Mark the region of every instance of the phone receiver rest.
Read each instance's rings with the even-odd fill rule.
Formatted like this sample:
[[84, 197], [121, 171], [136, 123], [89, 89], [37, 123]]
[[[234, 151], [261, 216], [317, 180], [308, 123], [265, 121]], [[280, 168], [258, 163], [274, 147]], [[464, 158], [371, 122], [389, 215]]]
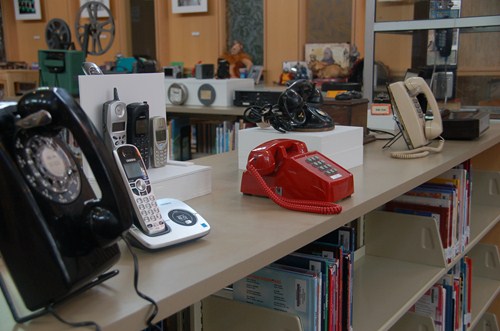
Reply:
[[197, 212], [187, 204], [180, 200], [168, 198], [157, 199], [158, 205], [163, 218], [169, 230], [159, 235], [148, 236], [135, 225], [130, 229], [127, 235], [133, 245], [142, 249], [154, 251], [200, 238], [208, 234], [211, 228], [207, 221]]

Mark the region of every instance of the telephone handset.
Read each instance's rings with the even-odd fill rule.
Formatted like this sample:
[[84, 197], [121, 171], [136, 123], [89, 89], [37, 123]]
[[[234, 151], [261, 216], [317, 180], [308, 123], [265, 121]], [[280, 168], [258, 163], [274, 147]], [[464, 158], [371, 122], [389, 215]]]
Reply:
[[[120, 254], [116, 240], [132, 226], [133, 211], [117, 167], [94, 125], [81, 108], [65, 90], [58, 88], [39, 88], [22, 97], [16, 106], [0, 111], [0, 170], [2, 174], [0, 184], [2, 192], [9, 192], [0, 198], [0, 251], [27, 308], [33, 311], [61, 300], [68, 295], [94, 281], [97, 276], [117, 262]], [[85, 176], [79, 160], [64, 137], [71, 134], [89, 163], [101, 191], [100, 197], [96, 196]], [[36, 274], [37, 282], [31, 281]]]
[[354, 191], [353, 175], [349, 172], [317, 151], [309, 152], [304, 142], [291, 139], [274, 139], [258, 146], [249, 153], [247, 169], [242, 175], [241, 192], [245, 194], [269, 197], [280, 206], [293, 210], [325, 214], [337, 214], [341, 212], [341, 206], [333, 203], [351, 196]]
[[288, 131], [306, 131], [310, 132], [319, 131], [325, 131], [334, 129], [334, 121], [329, 115], [321, 110], [320, 106], [323, 102], [322, 92], [317, 89], [312, 81], [302, 79], [296, 81], [280, 94], [276, 104], [267, 104], [263, 106], [255, 105], [248, 107], [244, 112], [244, 116], [245, 120], [256, 124], [262, 127], [266, 127], [271, 126], [280, 132], [285, 133]]
[[333, 119], [319, 108], [323, 102], [323, 97], [320, 91], [312, 81], [304, 79], [294, 81], [281, 95], [278, 100], [278, 106], [279, 110], [285, 113], [290, 120], [293, 131], [323, 131], [332, 130], [334, 127]]
[[439, 53], [439, 55], [443, 57], [447, 57], [450, 56], [453, 42], [453, 29], [449, 28], [445, 29], [436, 29], [435, 32], [435, 42], [436, 48]]
[[[388, 87], [397, 121], [399, 127], [402, 135], [410, 151], [394, 152], [390, 155], [396, 158], [413, 158], [422, 157], [428, 155], [430, 151], [437, 152], [441, 151], [444, 142], [442, 137], [438, 147], [434, 148], [428, 146], [431, 140], [439, 137], [443, 130], [441, 117], [437, 102], [431, 90], [423, 78], [419, 77], [410, 77], [403, 82], [399, 81], [391, 84]], [[432, 113], [432, 118], [428, 119], [417, 98], [420, 94], [424, 95]]]

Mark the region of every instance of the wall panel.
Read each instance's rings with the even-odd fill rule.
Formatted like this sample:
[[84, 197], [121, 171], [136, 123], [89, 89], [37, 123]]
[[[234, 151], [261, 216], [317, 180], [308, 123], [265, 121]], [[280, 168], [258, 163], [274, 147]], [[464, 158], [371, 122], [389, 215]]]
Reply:
[[[77, 50], [81, 49], [76, 40], [76, 35], [74, 27], [80, 5], [79, 0], [41, 0], [42, 20], [15, 20], [14, 6], [12, 0], [0, 0], [1, 2], [4, 20], [4, 25], [6, 56], [8, 61], [24, 61], [30, 64], [38, 61], [38, 49], [48, 49], [45, 37], [46, 24], [53, 18], [58, 18], [64, 20], [69, 26], [72, 36], [72, 40], [75, 44]], [[115, 23], [115, 35], [113, 44], [109, 51], [102, 55], [94, 56], [88, 56], [87, 60], [101, 64], [105, 62], [114, 60], [117, 54], [122, 54], [126, 56], [130, 56], [130, 44], [127, 29], [129, 19], [127, 15], [128, 9], [128, 1], [118, 0], [110, 0], [110, 7]], [[83, 19], [78, 23], [82, 24], [86, 22]]]

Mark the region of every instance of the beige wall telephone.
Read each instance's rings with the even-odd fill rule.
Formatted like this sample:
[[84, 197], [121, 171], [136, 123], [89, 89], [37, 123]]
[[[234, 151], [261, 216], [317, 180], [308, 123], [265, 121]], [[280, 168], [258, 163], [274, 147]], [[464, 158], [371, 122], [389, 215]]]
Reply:
[[[391, 96], [392, 104], [402, 135], [409, 149], [408, 151], [392, 152], [391, 156], [397, 158], [416, 158], [425, 156], [431, 152], [440, 152], [443, 146], [444, 141], [440, 136], [443, 130], [441, 117], [435, 97], [424, 79], [420, 77], [411, 77], [402, 82], [401, 81], [390, 84], [388, 88]], [[432, 119], [426, 119], [425, 111], [422, 108], [417, 96], [422, 94], [424, 95], [432, 113]], [[434, 138], [441, 138], [438, 147], [430, 147], [429, 145]]]

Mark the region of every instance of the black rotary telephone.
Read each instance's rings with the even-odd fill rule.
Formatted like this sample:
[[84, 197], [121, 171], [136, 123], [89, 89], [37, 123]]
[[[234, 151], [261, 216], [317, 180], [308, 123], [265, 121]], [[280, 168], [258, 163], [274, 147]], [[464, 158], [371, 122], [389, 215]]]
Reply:
[[265, 123], [270, 125], [277, 130], [284, 133], [288, 131], [304, 131], [308, 132], [321, 131], [326, 131], [334, 129], [334, 121], [329, 115], [321, 110], [320, 107], [323, 102], [323, 98], [320, 90], [316, 88], [313, 82], [305, 79], [295, 81], [284, 91], [280, 94], [277, 104], [273, 105], [256, 106], [256, 105], [247, 108], [244, 113], [245, 120], [258, 124]]
[[[82, 109], [65, 90], [58, 88], [40, 88], [23, 96], [16, 106], [0, 109], [0, 184], [2, 195], [0, 202], [0, 252], [26, 307], [33, 311], [61, 301], [68, 296], [87, 288], [118, 260], [120, 253], [117, 242], [121, 235], [130, 228], [133, 220], [133, 210], [117, 166], [93, 124]], [[98, 197], [87, 180], [74, 148], [68, 143], [68, 137], [72, 137], [87, 160], [99, 186], [101, 193]]]

